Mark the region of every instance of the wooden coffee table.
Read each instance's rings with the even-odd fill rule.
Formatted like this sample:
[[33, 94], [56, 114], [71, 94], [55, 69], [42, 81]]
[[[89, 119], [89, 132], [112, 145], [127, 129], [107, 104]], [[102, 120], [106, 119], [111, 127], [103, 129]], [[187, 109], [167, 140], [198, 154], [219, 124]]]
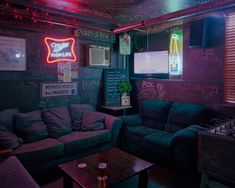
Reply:
[[[72, 187], [74, 181], [78, 185], [83, 188], [89, 188], [108, 187], [112, 186], [135, 175], [139, 174], [139, 187], [144, 188], [148, 188], [148, 174], [147, 172], [149, 168], [153, 166], [153, 164], [130, 154], [121, 150], [117, 148], [113, 148], [85, 157], [80, 159], [67, 162], [58, 165], [63, 172], [64, 182], [64, 187]], [[107, 174], [108, 178], [104, 181], [100, 181], [96, 178], [99, 174], [98, 163], [103, 162], [107, 163]], [[83, 168], [79, 168], [78, 165], [85, 163], [87, 166]]]

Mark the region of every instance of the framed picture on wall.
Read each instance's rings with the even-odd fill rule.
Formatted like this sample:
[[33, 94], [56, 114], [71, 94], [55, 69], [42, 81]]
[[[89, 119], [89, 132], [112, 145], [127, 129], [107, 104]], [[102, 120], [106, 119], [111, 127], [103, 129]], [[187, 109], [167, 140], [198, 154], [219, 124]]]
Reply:
[[20, 38], [11, 37], [5, 36], [0, 36], [0, 71], [26, 71], [26, 39]]

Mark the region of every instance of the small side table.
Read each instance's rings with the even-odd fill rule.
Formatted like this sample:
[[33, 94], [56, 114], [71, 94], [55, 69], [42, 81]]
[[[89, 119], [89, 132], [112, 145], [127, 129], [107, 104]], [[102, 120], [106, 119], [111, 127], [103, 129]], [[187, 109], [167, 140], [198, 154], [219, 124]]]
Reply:
[[235, 130], [235, 124], [234, 126], [235, 121], [232, 120], [231, 123], [227, 122], [216, 127], [208, 130], [203, 131], [199, 133], [199, 170], [201, 173], [201, 188], [212, 187], [208, 186], [210, 182], [210, 179], [214, 180], [214, 181], [227, 186], [235, 187], [235, 162], [234, 158], [235, 154], [235, 141], [233, 135], [229, 132]]
[[111, 110], [115, 112], [116, 113], [118, 112], [116, 111], [123, 110], [123, 115], [126, 115], [126, 110], [132, 108], [132, 106], [130, 105], [126, 105], [128, 106], [100, 106], [101, 108]]

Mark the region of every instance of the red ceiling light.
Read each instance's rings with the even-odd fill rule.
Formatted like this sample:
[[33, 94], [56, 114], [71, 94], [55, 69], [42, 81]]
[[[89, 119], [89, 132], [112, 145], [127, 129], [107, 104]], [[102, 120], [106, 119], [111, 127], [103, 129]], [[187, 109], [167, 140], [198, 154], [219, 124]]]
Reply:
[[5, 3], [5, 7], [10, 7], [10, 4], [9, 3]]
[[48, 50], [47, 59], [47, 63], [62, 62], [75, 62], [77, 58], [74, 52], [74, 48], [75, 42], [74, 38], [72, 38], [58, 39], [49, 37], [45, 37], [45, 39], [44, 40]]

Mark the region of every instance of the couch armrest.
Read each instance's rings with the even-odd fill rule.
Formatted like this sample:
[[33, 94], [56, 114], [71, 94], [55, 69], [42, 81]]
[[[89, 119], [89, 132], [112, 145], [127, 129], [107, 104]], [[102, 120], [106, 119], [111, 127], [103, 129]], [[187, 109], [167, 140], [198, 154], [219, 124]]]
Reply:
[[123, 122], [124, 125], [127, 126], [138, 126], [143, 124], [143, 121], [141, 116], [138, 112], [138, 114], [129, 115], [119, 116], [119, 118], [121, 118]]
[[100, 112], [101, 113], [104, 115], [105, 119], [105, 127], [112, 132], [112, 141], [116, 144], [119, 140], [119, 135], [121, 128], [122, 124], [122, 120], [120, 118], [107, 114]]
[[198, 125], [192, 125], [178, 131], [173, 135], [172, 140], [172, 145], [174, 153], [174, 158], [175, 162], [185, 169], [191, 168], [195, 169], [197, 166], [196, 167], [197, 149], [197, 145], [198, 139], [197, 141], [198, 132], [205, 130], [206, 129]]
[[34, 180], [17, 158], [15, 156], [11, 156], [0, 163], [0, 182], [1, 188], [9, 188], [7, 187], [16, 188], [20, 187], [35, 188], [40, 188], [39, 186]]
[[174, 133], [172, 140], [172, 143], [173, 145], [182, 144], [186, 141], [191, 141], [196, 139], [198, 134], [198, 132], [205, 130], [206, 129], [198, 125], [192, 125], [190, 126], [189, 126], [178, 131]]
[[10, 147], [9, 149], [0, 149], [0, 160], [2, 160], [11, 156], [13, 151]]

